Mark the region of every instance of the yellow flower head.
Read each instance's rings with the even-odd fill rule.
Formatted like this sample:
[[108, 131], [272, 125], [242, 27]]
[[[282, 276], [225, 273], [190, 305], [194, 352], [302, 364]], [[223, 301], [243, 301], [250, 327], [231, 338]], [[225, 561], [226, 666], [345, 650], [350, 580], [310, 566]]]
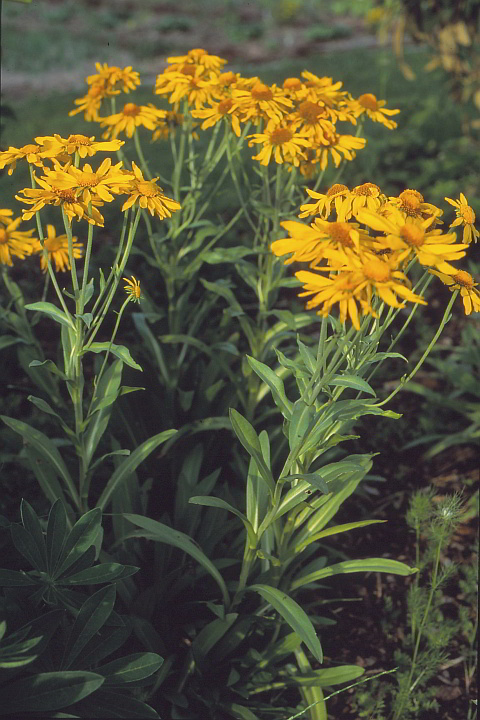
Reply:
[[105, 204], [96, 198], [92, 198], [90, 207], [83, 202], [77, 199], [75, 190], [71, 188], [66, 189], [57, 187], [53, 184], [42, 178], [36, 178], [36, 181], [40, 188], [26, 188], [19, 191], [24, 197], [17, 195], [14, 197], [21, 202], [31, 205], [31, 209], [23, 211], [22, 220], [28, 220], [37, 212], [47, 205], [53, 205], [62, 207], [70, 222], [74, 219], [84, 219], [90, 224], [104, 227], [104, 218], [96, 208]]
[[397, 197], [389, 197], [388, 201], [388, 205], [385, 209], [385, 214], [388, 215], [389, 207], [394, 207], [401, 211], [406, 217], [415, 218], [422, 220], [432, 216], [437, 218], [436, 223], [443, 214], [443, 211], [439, 208], [432, 204], [424, 202], [424, 198], [422, 194], [416, 190], [412, 189], [406, 189]]
[[[55, 268], [57, 272], [61, 271], [64, 272], [70, 269], [70, 264], [68, 252], [68, 236], [64, 234], [57, 236], [55, 227], [49, 223], [46, 227], [47, 235], [44, 239], [44, 245], [37, 239], [34, 244], [33, 251], [42, 255], [40, 260], [42, 272], [47, 272], [48, 265], [45, 255], [44, 248], [47, 252], [50, 263], [55, 262]], [[72, 237], [73, 255], [76, 260], [82, 258], [82, 250], [83, 244], [77, 241], [77, 237]]]
[[117, 84], [122, 83], [122, 89], [124, 93], [128, 93], [141, 84], [139, 73], [133, 70], [131, 65], [122, 69], [115, 66], [110, 66], [106, 63], [100, 63], [98, 62], [94, 64], [98, 73], [87, 77], [86, 82], [91, 86], [103, 84], [106, 95], [120, 94], [120, 90], [115, 89]]
[[[0, 263], [4, 265], [13, 266], [12, 255], [22, 259], [30, 255], [33, 251], [35, 241], [32, 237], [34, 230], [22, 231], [16, 230], [22, 221], [20, 217], [15, 220], [9, 220], [5, 218], [5, 214], [10, 211], [0, 211], [0, 216], [2, 219], [0, 223]], [[7, 221], [5, 225], [3, 219]]]
[[25, 160], [30, 164], [43, 168], [43, 160], [47, 158], [51, 158], [55, 156], [55, 152], [44, 148], [36, 144], [28, 144], [20, 148], [9, 147], [7, 151], [0, 152], [0, 169], [3, 169], [6, 165], [10, 165], [7, 174], [12, 175], [16, 167], [17, 160]]
[[385, 199], [378, 185], [368, 182], [361, 185], [354, 187], [351, 192], [347, 194], [345, 198], [340, 204], [340, 211], [346, 219], [352, 217], [352, 215], [356, 217], [359, 211], [364, 208], [373, 212], [379, 209], [382, 205]]
[[317, 214], [327, 220], [331, 212], [332, 201], [335, 205], [335, 208], [338, 216], [342, 200], [349, 192], [348, 186], [336, 182], [325, 194], [319, 193], [308, 188], [305, 189], [310, 196], [317, 202], [300, 205], [301, 213], [297, 216], [302, 218]]
[[374, 94], [370, 93], [367, 93], [360, 96], [354, 104], [353, 107], [354, 113], [358, 118], [365, 113], [371, 120], [382, 124], [389, 129], [393, 129], [397, 127], [397, 123], [395, 121], [388, 119], [388, 116], [396, 115], [401, 111], [398, 109], [389, 109], [385, 108], [386, 102], [385, 100], [378, 100]]
[[158, 178], [154, 178], [150, 181], [144, 179], [141, 169], [132, 161], [133, 177], [128, 186], [123, 189], [122, 193], [128, 193], [130, 196], [122, 206], [122, 211], [126, 210], [138, 202], [138, 206], [149, 211], [152, 216], [155, 214], [162, 220], [167, 217], [171, 217], [172, 213], [177, 211], [182, 207], [179, 203], [163, 194], [162, 188], [155, 184]]
[[467, 272], [462, 270], [458, 270], [451, 276], [435, 270], [430, 270], [429, 272], [439, 277], [443, 283], [447, 285], [451, 291], [460, 290], [460, 294], [462, 298], [464, 307], [465, 315], [469, 315], [473, 312], [480, 312], [480, 291], [478, 288], [479, 283], [475, 282], [474, 278]]
[[140, 106], [133, 103], [126, 103], [122, 111], [102, 119], [100, 125], [107, 128], [102, 137], [105, 139], [113, 138], [114, 140], [123, 131], [128, 138], [132, 138], [137, 128], [143, 126], [152, 131], [156, 129], [158, 121], [166, 118], [166, 112], [157, 108], [152, 103], [145, 106]]
[[469, 244], [473, 241], [476, 243], [480, 233], [475, 226], [476, 215], [473, 209], [468, 204], [467, 198], [461, 192], [459, 200], [455, 200], [445, 197], [446, 201], [455, 208], [456, 219], [449, 227], [462, 226], [463, 224], [463, 238], [464, 242]]
[[283, 90], [275, 85], [269, 86], [257, 80], [251, 87], [240, 88], [238, 87], [232, 89], [232, 97], [234, 101], [233, 109], [239, 109], [243, 114], [243, 122], [252, 121], [257, 124], [260, 119], [269, 120], [280, 122], [283, 117], [293, 106], [293, 102], [285, 94]]
[[79, 158], [91, 157], [100, 151], [105, 152], [116, 152], [123, 146], [125, 141], [115, 140], [104, 142], [100, 141], [96, 141], [94, 136], [90, 137], [80, 134], [72, 134], [67, 138], [63, 138], [57, 134], [53, 136], [35, 137], [36, 142], [43, 146], [50, 151], [55, 151], [56, 157], [72, 155], [78, 152]]
[[316, 157], [316, 161], [319, 165], [321, 170], [325, 170], [328, 165], [329, 154], [336, 168], [344, 160], [352, 161], [355, 158], [357, 149], [363, 149], [366, 144], [366, 139], [350, 135], [341, 135], [335, 132], [325, 132], [322, 138], [317, 138], [320, 146], [315, 149]]
[[124, 288], [130, 300], [140, 303], [141, 297], [142, 299], [141, 292], [140, 283], [132, 274], [131, 279], [123, 276], [123, 280], [127, 283]]
[[257, 160], [263, 165], [268, 165], [273, 156], [276, 163], [281, 164], [285, 162], [298, 166], [301, 158], [306, 159], [306, 154], [301, 150], [312, 146], [311, 140], [303, 133], [297, 133], [290, 127], [285, 124], [274, 121], [269, 121], [264, 133], [258, 133], [247, 136], [249, 139], [249, 146], [258, 143], [262, 143], [263, 147], [259, 153], [252, 158]]
[[55, 170], [45, 170], [44, 180], [52, 186], [61, 190], [71, 190], [75, 193], [75, 197], [79, 199], [86, 205], [93, 200], [99, 200], [103, 202], [110, 202], [114, 200], [114, 194], [118, 194], [131, 182], [132, 174], [121, 170], [122, 161], [113, 166], [110, 158], [105, 158], [96, 171], [86, 162], [82, 168], [77, 168], [69, 163], [63, 167], [59, 164], [55, 165]]
[[173, 67], [169, 69], [177, 69], [185, 64], [190, 64], [195, 65], [207, 70], [212, 70], [219, 71], [228, 61], [216, 55], [210, 55], [203, 49], [193, 49], [183, 56], [176, 56], [168, 57], [167, 62]]
[[[83, 112], [85, 121], [96, 121], [100, 119], [98, 114], [102, 104], [103, 100], [107, 95], [107, 91], [108, 89], [103, 81], [91, 85], [86, 95], [80, 98], [74, 100], [74, 104], [79, 106], [69, 112], [69, 116], [73, 116], [79, 113]], [[118, 94], [120, 91], [111, 90], [110, 94]]]

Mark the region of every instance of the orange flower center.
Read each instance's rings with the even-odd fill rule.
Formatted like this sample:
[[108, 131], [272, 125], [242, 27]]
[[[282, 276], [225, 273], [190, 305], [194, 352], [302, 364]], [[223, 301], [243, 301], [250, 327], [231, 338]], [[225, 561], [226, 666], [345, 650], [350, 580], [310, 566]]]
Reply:
[[196, 69], [195, 66], [190, 64], [191, 65], [184, 65], [181, 70], [182, 74], [189, 76], [194, 77], [196, 73]]
[[251, 94], [254, 99], [259, 101], [261, 100], [268, 101], [273, 99], [273, 94], [269, 87], [264, 84], [258, 81], [253, 87], [251, 91]]
[[49, 252], [54, 252], [58, 251], [62, 249], [62, 243], [61, 239], [56, 237], [51, 237], [53, 238], [45, 238], [45, 247], [48, 251]]
[[289, 129], [285, 128], [277, 128], [271, 133], [270, 137], [272, 144], [281, 145], [288, 142], [292, 139], [293, 135]]
[[352, 247], [355, 245], [350, 237], [351, 226], [348, 223], [338, 222], [329, 223], [328, 232], [332, 240], [343, 245], [347, 247]]
[[207, 53], [204, 49], [198, 48], [194, 48], [196, 49], [191, 49], [188, 53], [189, 56], [197, 59], [207, 54]]
[[466, 205], [461, 205], [460, 210], [460, 214], [462, 217], [466, 224], [474, 224], [476, 217], [474, 210], [470, 206]]
[[236, 78], [235, 74], [231, 71], [229, 71], [219, 75], [217, 82], [220, 84], [224, 85], [228, 85], [232, 83], [233, 82], [235, 82]]
[[424, 201], [422, 194], [415, 190], [408, 189], [404, 191], [398, 196], [401, 201], [401, 208], [408, 214], [416, 212]]
[[103, 82], [101, 83], [95, 84], [90, 87], [88, 91], [88, 95], [92, 97], [97, 97], [101, 95], [103, 96], [105, 91], [104, 88]]
[[286, 90], [298, 89], [301, 87], [302, 83], [300, 79], [296, 78], [286, 78], [283, 84], [283, 88]]
[[475, 284], [472, 276], [468, 272], [464, 271], [460, 271], [452, 276], [453, 280], [460, 285], [467, 288], [473, 288]]
[[404, 240], [410, 245], [417, 247], [423, 245], [425, 238], [425, 233], [423, 229], [418, 225], [412, 222], [408, 222], [402, 227], [401, 231], [401, 235]]
[[302, 118], [306, 121], [312, 123], [316, 122], [318, 118], [327, 114], [325, 108], [313, 102], [309, 101], [304, 101], [299, 105], [298, 111]]
[[0, 228], [0, 243], [7, 243], [9, 237], [7, 232], [4, 228]]
[[233, 102], [233, 100], [229, 98], [228, 98], [221, 101], [218, 106], [218, 113], [223, 115], [228, 113], [228, 112], [232, 106]]
[[359, 196], [378, 197], [381, 191], [379, 187], [375, 184], [368, 182], [354, 188], [353, 187], [352, 193]]
[[137, 116], [140, 112], [140, 107], [133, 103], [128, 103], [124, 105], [123, 114], [129, 116]]
[[72, 143], [76, 145], [82, 145], [89, 146], [91, 143], [91, 139], [83, 135], [70, 135], [68, 138], [68, 143]]
[[140, 195], [147, 197], [156, 197], [159, 193], [159, 188], [153, 183], [149, 181], [137, 181], [136, 184], [137, 189]]
[[26, 144], [28, 145], [24, 145], [21, 149], [22, 152], [26, 154], [33, 153], [37, 153], [40, 149], [40, 147], [34, 144]]
[[335, 195], [344, 193], [348, 193], [348, 187], [342, 184], [336, 183], [326, 192], [327, 197], [331, 197]]
[[72, 189], [61, 189], [52, 187], [52, 192], [54, 192], [61, 200], [69, 202], [76, 202], [76, 198], [75, 193]]
[[362, 95], [358, 98], [358, 102], [366, 109], [376, 111], [378, 108], [378, 104], [375, 94], [367, 93]]
[[390, 281], [390, 269], [388, 265], [380, 260], [374, 259], [370, 259], [363, 267], [363, 271], [365, 276], [370, 279], [376, 282], [384, 283]]
[[84, 171], [78, 179], [78, 185], [81, 187], [90, 187], [95, 186], [99, 183], [99, 179], [96, 173], [92, 173]]

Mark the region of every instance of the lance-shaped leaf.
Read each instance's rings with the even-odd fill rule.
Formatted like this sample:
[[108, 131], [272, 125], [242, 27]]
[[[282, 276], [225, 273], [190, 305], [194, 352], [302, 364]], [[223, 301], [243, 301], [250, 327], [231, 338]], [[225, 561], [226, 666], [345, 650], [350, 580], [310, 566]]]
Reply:
[[73, 625], [66, 645], [64, 651], [62, 662], [62, 669], [68, 669], [88, 642], [103, 626], [110, 615], [114, 607], [116, 592], [115, 586], [111, 585], [99, 590], [87, 599], [83, 604], [80, 609]]
[[306, 673], [301, 675], [291, 675], [284, 679], [288, 684], [292, 684], [301, 686], [322, 687], [328, 687], [346, 682], [350, 682], [364, 675], [365, 669], [359, 666], [351, 665], [344, 665], [342, 666], [315, 670], [310, 673]]
[[256, 535], [251, 524], [243, 513], [238, 510], [229, 503], [219, 498], [210, 496], [196, 496], [189, 498], [189, 503], [206, 506], [222, 508], [234, 514], [241, 520], [244, 525], [248, 535], [250, 547], [252, 548], [256, 547], [256, 542], [257, 540]]
[[32, 445], [35, 450], [55, 471], [66, 484], [72, 498], [77, 506], [80, 504], [78, 494], [69, 472], [57, 448], [45, 434], [37, 430], [26, 423], [7, 416], [1, 415], [0, 417], [6, 425], [23, 437], [25, 443]]
[[234, 431], [241, 443], [257, 464], [258, 469], [263, 479], [266, 483], [272, 495], [275, 490], [275, 485], [271, 471], [267, 466], [264, 459], [259, 439], [256, 432], [251, 424], [237, 411], [233, 408], [229, 409], [230, 420]]
[[317, 660], [321, 663], [323, 662], [323, 654], [321, 646], [312, 623], [302, 608], [290, 597], [284, 592], [276, 588], [261, 584], [254, 584], [247, 588], [257, 592], [280, 614], [287, 623], [297, 634], [307, 646]]
[[121, 360], [116, 360], [106, 371], [101, 378], [95, 390], [95, 394], [91, 413], [87, 419], [88, 425], [84, 443], [85, 447], [85, 462], [88, 467], [99, 442], [105, 431], [109, 422], [112, 410], [112, 406], [118, 396], [121, 380], [123, 364]]
[[36, 302], [25, 305], [25, 309], [41, 312], [46, 314], [54, 320], [59, 323], [74, 330], [75, 330], [75, 326], [71, 318], [70, 318], [61, 310], [52, 303], [43, 301], [44, 302]]
[[124, 346], [113, 343], [105, 342], [93, 342], [82, 352], [92, 352], [97, 353], [110, 351], [110, 352], [127, 365], [139, 371], [143, 371], [142, 367], [137, 363], [133, 359], [128, 348]]
[[116, 688], [102, 687], [92, 696], [75, 705], [75, 711], [81, 713], [80, 717], [105, 718], [137, 718], [140, 720], [154, 720], [159, 718], [158, 713], [148, 704], [128, 695]]
[[123, 657], [96, 668], [96, 672], [106, 677], [105, 686], [122, 685], [141, 680], [150, 676], [160, 668], [163, 663], [163, 659], [160, 655], [150, 652], [142, 652]]
[[135, 537], [145, 537], [154, 541], [171, 545], [178, 548], [195, 559], [216, 581], [221, 590], [225, 604], [229, 606], [229, 595], [224, 580], [216, 567], [203, 552], [199, 546], [187, 535], [155, 520], [136, 514], [127, 514], [123, 516], [133, 524], [143, 529], [142, 532], [136, 531]]
[[108, 503], [114, 490], [132, 473], [133, 473], [140, 464], [161, 444], [165, 442], [178, 432], [176, 429], [170, 429], [162, 432], [148, 439], [133, 451], [113, 473], [110, 478], [97, 503], [97, 508], [104, 509]]
[[60, 377], [61, 379], [65, 380], [67, 379], [66, 375], [62, 372], [52, 360], [48, 359], [44, 361], [33, 360], [29, 363], [29, 367], [43, 367], [48, 370], [52, 373]]
[[88, 696], [100, 687], [104, 682], [104, 678], [96, 673], [83, 671], [71, 671], [67, 672], [52, 672], [42, 673], [9, 683], [2, 691], [2, 702], [0, 706], [0, 714], [19, 717], [20, 713], [52, 711], [66, 707]]
[[100, 508], [96, 508], [89, 511], [79, 518], [70, 532], [56, 566], [54, 570], [56, 579], [64, 573], [70, 568], [94, 545], [98, 535], [101, 530], [101, 518], [102, 514]]
[[57, 580], [57, 584], [68, 585], [87, 585], [100, 584], [108, 582], [112, 582], [117, 579], [124, 578], [134, 574], [140, 569], [134, 566], [127, 566], [117, 563], [103, 563], [98, 565], [91, 567], [85, 569]]
[[24, 587], [37, 585], [36, 580], [26, 573], [22, 571], [11, 570], [7, 569], [0, 569], [0, 587]]
[[410, 567], [403, 563], [398, 561], [384, 558], [369, 558], [363, 559], [345, 561], [329, 566], [293, 581], [290, 588], [293, 590], [324, 578], [339, 574], [345, 574], [357, 572], [385, 572], [405, 576], [409, 576], [419, 571], [418, 568]]
[[238, 617], [238, 613], [227, 613], [224, 618], [217, 618], [206, 625], [202, 629], [195, 638], [192, 644], [191, 649], [196, 662], [202, 665], [207, 655], [212, 649], [229, 630]]
[[286, 397], [283, 381], [270, 367], [254, 358], [247, 355], [247, 361], [257, 375], [270, 389], [275, 403], [285, 418], [289, 420], [291, 416], [293, 408], [293, 403]]
[[300, 552], [311, 543], [328, 536], [334, 535], [354, 529], [367, 526], [371, 524], [388, 522], [385, 520], [381, 520], [371, 519], [373, 520], [358, 521], [330, 527], [317, 533], [314, 533], [302, 542], [295, 545], [294, 549], [295, 553]]
[[25, 530], [30, 534], [36, 545], [41, 559], [40, 561], [41, 565], [38, 569], [45, 571], [47, 570], [47, 558], [45, 540], [41, 525], [35, 512], [29, 503], [23, 499], [22, 499], [20, 507], [21, 518]]
[[364, 380], [358, 376], [345, 374], [345, 375], [334, 376], [328, 383], [328, 385], [342, 386], [352, 388], [356, 390], [364, 392], [374, 396], [376, 396], [376, 394], [372, 387]]
[[52, 506], [50, 510], [48, 519], [46, 537], [47, 567], [49, 572], [52, 574], [59, 558], [66, 540], [66, 536], [67, 518], [64, 506], [60, 500], [57, 500]]

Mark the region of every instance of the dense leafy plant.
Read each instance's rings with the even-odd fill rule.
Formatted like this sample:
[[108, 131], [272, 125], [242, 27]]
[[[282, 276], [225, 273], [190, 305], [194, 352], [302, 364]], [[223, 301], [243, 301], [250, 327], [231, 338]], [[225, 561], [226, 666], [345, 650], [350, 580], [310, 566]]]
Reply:
[[[0, 569], [1, 602], [0, 677], [2, 703], [0, 714], [9, 716], [23, 714], [57, 717], [49, 714], [61, 709], [72, 711], [74, 717], [131, 717], [158, 717], [157, 713], [139, 697], [137, 688], [154, 681], [153, 676], [164, 661], [157, 653], [141, 652], [119, 657], [118, 651], [128, 639], [133, 629], [132, 616], [115, 613], [116, 583], [133, 575], [139, 568], [112, 562], [94, 563], [101, 550], [102, 539], [101, 510], [94, 509], [82, 515], [71, 529], [67, 528], [68, 520], [62, 501], [57, 500], [50, 510], [46, 531], [29, 503], [21, 501], [21, 524], [10, 523], [2, 517], [2, 531], [10, 533], [13, 546], [20, 556], [19, 566], [27, 562], [33, 569]], [[105, 586], [91, 594], [82, 590], [99, 584]]]

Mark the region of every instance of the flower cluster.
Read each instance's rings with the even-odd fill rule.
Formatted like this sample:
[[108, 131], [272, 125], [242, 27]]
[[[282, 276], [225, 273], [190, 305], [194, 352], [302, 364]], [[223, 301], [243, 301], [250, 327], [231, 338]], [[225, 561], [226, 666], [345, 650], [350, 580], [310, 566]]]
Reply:
[[[349, 317], [355, 328], [360, 330], [360, 317], [367, 314], [376, 317], [379, 301], [396, 308], [404, 307], [404, 301], [426, 304], [423, 298], [413, 292], [406, 272], [411, 262], [415, 262], [439, 278], [453, 290], [460, 290], [466, 314], [480, 310], [480, 289], [470, 274], [450, 264], [465, 256], [469, 243], [478, 238], [478, 232], [474, 226], [475, 214], [464, 195], [460, 194], [460, 200], [444, 199], [456, 208], [457, 217], [445, 233], [440, 227], [443, 210], [425, 201], [419, 191], [407, 189], [397, 197], [388, 197], [372, 182], [350, 189], [346, 185], [335, 184], [325, 194], [306, 190], [314, 202], [302, 205], [299, 217], [315, 217], [309, 226], [295, 220], [280, 223], [288, 233], [288, 237], [274, 241], [270, 249], [277, 256], [289, 255], [284, 264], [306, 261], [311, 269], [294, 273], [304, 286], [301, 296], [308, 296], [307, 309], [319, 307], [318, 314], [327, 316], [333, 305], [338, 303], [342, 323]], [[463, 225], [463, 243], [459, 243], [451, 228]], [[329, 219], [334, 212], [336, 219]]]
[[154, 93], [168, 100], [173, 109], [168, 111], [157, 108], [152, 104], [140, 105], [130, 102], [125, 104], [121, 110], [105, 116], [99, 115], [104, 99], [121, 91], [116, 86], [123, 82], [123, 91], [128, 92], [139, 83], [138, 75], [129, 68], [122, 70], [97, 63], [98, 74], [86, 78], [90, 88], [86, 96], [75, 101], [78, 107], [69, 114], [84, 112], [86, 121], [97, 120], [105, 130], [103, 139], [117, 138], [122, 132], [131, 138], [140, 125], [151, 131], [153, 140], [166, 138], [185, 122], [185, 112], [200, 123], [203, 131], [223, 121], [239, 138], [243, 127], [253, 126], [257, 131], [248, 136], [250, 146], [259, 145], [259, 151], [253, 158], [266, 167], [272, 161], [285, 165], [290, 170], [295, 166], [306, 178], [326, 168], [331, 161], [337, 168], [343, 160], [354, 160], [357, 151], [365, 147], [366, 139], [343, 131], [337, 123], [356, 125], [359, 118], [368, 118], [390, 129], [397, 127], [392, 117], [400, 110], [385, 108], [386, 103], [368, 92], [356, 99], [342, 89], [342, 83], [304, 71], [299, 78], [287, 78], [281, 86], [265, 84], [259, 77], [246, 77], [224, 69], [226, 60], [200, 49], [192, 49], [186, 55], [167, 58], [167, 68], [156, 77]]

